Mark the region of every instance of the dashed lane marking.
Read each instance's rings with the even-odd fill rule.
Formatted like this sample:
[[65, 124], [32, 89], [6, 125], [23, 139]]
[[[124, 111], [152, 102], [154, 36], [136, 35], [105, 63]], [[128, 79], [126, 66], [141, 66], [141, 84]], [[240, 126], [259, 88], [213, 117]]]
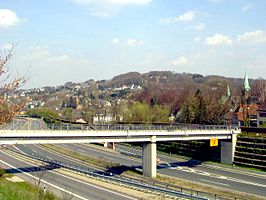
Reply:
[[200, 179], [201, 181], [214, 184], [219, 185], [230, 187], [230, 185], [218, 182], [214, 181], [212, 181], [204, 179]]

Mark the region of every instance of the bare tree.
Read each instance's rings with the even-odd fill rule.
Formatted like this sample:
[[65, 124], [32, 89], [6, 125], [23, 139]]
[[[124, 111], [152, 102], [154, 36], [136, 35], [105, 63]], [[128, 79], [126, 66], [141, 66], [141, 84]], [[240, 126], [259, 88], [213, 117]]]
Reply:
[[9, 64], [14, 54], [14, 50], [15, 46], [14, 44], [11, 49], [3, 52], [0, 56], [0, 124], [3, 124], [11, 120], [20, 111], [24, 104], [22, 103], [12, 102], [8, 100], [8, 95], [10, 94], [20, 87], [25, 83], [25, 78], [23, 77], [12, 77], [9, 73]]
[[259, 78], [257, 79], [252, 83], [251, 88], [252, 88], [251, 92], [251, 96], [255, 97], [258, 101], [259, 102], [263, 102], [265, 100], [266, 96], [266, 80], [263, 79], [263, 78]]

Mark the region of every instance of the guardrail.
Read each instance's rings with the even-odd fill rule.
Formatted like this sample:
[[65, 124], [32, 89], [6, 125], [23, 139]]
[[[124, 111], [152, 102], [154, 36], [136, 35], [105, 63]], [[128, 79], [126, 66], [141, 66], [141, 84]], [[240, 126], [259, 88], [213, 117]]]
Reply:
[[52, 130], [85, 130], [107, 130], [114, 131], [112, 130], [127, 131], [133, 130], [148, 131], [157, 131], [165, 130], [163, 131], [188, 130], [238, 130], [238, 127], [236, 126], [213, 125], [209, 125], [189, 124], [174, 124], [164, 125], [142, 124], [99, 124], [85, 125], [67, 124], [61, 123], [63, 124], [48, 124], [47, 127]]
[[32, 154], [19, 151], [15, 149], [7, 148], [12, 151], [25, 156], [42, 161], [47, 163], [55, 168], [61, 167], [64, 168], [96, 178], [102, 179], [115, 182], [121, 185], [122, 184], [133, 187], [148, 190], [152, 190], [152, 191], [170, 195], [177, 197], [184, 197], [189, 199], [198, 200], [205, 200], [209, 199], [220, 200], [243, 200], [236, 197], [228, 197], [212, 193], [205, 192], [189, 189], [174, 185], [170, 184], [166, 184], [166, 185], [159, 181], [154, 180], [150, 181], [151, 180], [145, 180], [134, 178], [129, 178], [122, 175], [115, 175], [108, 172], [102, 171], [98, 169], [96, 170], [91, 168], [85, 167], [78, 165], [67, 163], [61, 161], [49, 159], [46, 157], [41, 157], [36, 154]]
[[165, 194], [176, 197], [181, 197], [190, 199], [195, 200], [208, 200], [208, 198], [186, 193], [177, 191], [170, 189], [158, 187], [154, 185], [152, 185], [146, 184], [141, 181], [139, 182], [126, 177], [120, 178], [118, 175], [114, 176], [110, 173], [104, 172], [105, 171], [100, 172], [98, 171], [97, 173], [93, 170], [89, 168], [83, 167], [76, 165], [67, 163], [60, 161], [50, 159], [46, 157], [42, 157], [37, 155], [23, 152], [13, 149], [9, 149], [12, 151], [37, 160], [47, 163], [55, 168], [61, 167], [67, 169], [75, 171], [95, 178], [98, 178], [106, 180], [117, 183], [120, 185], [126, 185], [131, 187], [138, 188], [143, 190], [147, 190], [157, 192], [163, 194]]

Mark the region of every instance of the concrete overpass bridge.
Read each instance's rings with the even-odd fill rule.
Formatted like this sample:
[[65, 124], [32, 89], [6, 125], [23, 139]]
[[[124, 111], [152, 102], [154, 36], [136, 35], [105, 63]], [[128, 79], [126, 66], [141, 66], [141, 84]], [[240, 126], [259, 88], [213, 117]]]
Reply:
[[242, 131], [236, 127], [226, 126], [198, 125], [186, 125], [182, 124], [164, 125], [135, 125], [130, 124], [116, 125], [107, 125], [79, 126], [67, 125], [54, 126], [43, 130], [38, 129], [24, 130], [0, 130], [0, 145], [29, 144], [49, 144], [72, 143], [94, 143], [127, 142], [143, 142], [143, 147], [142, 151], [143, 157], [142, 165], [143, 169], [143, 175], [151, 177], [156, 177], [156, 141], [169, 141], [192, 140], [209, 140], [212, 138], [216, 138], [219, 140], [223, 140], [221, 143], [221, 162], [223, 163], [232, 164], [236, 142], [236, 135]]

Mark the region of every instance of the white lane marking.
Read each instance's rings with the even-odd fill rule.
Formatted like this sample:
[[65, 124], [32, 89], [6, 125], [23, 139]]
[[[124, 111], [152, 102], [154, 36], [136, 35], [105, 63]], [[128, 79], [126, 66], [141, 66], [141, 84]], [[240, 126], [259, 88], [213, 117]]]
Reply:
[[[214, 174], [210, 174], [210, 176], [212, 176], [214, 178], [221, 179], [225, 179], [235, 182], [240, 183], [253, 185], [261, 187], [266, 187], [266, 185], [264, 185], [257, 183], [250, 182], [237, 179], [227, 177]], [[197, 172], [193, 169], [189, 168], [185, 168], [185, 169], [181, 167], [178, 166], [178, 170], [179, 169], [185, 172], [190, 173], [196, 173], [197, 175]], [[206, 175], [204, 174], [199, 174], [200, 175], [207, 176], [207, 173]], [[92, 149], [90, 150], [98, 152], [96, 150]], [[64, 156], [59, 156], [62, 157]]]
[[186, 167], [186, 168], [181, 171], [187, 172], [191, 173], [189, 172], [196, 173], [196, 171], [194, 169]]
[[183, 168], [179, 166], [174, 166], [176, 167], [173, 166], [168, 168], [171, 169], [182, 170]]
[[[202, 165], [201, 166], [208, 169], [217, 169], [222, 171], [229, 172], [237, 174], [244, 175], [252, 177], [264, 179], [266, 178], [266, 174], [257, 174], [252, 172], [248, 172], [240, 169], [233, 168], [229, 168], [221, 166], [219, 166], [208, 164], [202, 163]], [[168, 158], [175, 160], [173, 161], [181, 162], [186, 161], [186, 159], [182, 159], [172, 155], [165, 155], [160, 153], [159, 156], [163, 158], [170, 159]]]
[[233, 178], [227, 178], [227, 180], [234, 182], [245, 184], [253, 185], [256, 186], [266, 188], [266, 184], [261, 184], [248, 181], [241, 180]]
[[[126, 198], [134, 200], [138, 200], [133, 197], [122, 194], [114, 191], [103, 188], [99, 186], [93, 185], [89, 183], [73, 178], [59, 173], [52, 171], [50, 171], [48, 172], [53, 173], [66, 178], [73, 180], [77, 182], [79, 182], [83, 184], [85, 184], [98, 189], [101, 190], [118, 195]], [[26, 161], [20, 159], [8, 154], [8, 153], [5, 152], [1, 152], [9, 156], [28, 164], [32, 165], [32, 164]], [[24, 172], [20, 170], [17, 170], [23, 173], [25, 173], [33, 177], [34, 177], [33, 175], [29, 174], [26, 172]], [[80, 196], [76, 194], [78, 198], [82, 197], [81, 198], [81, 199], [84, 198], [84, 199], [84, 200], [88, 200], [89, 199], [85, 199], [85, 198]], [[4, 162], [5, 161], [0, 160], [0, 162]], [[74, 195], [75, 195], [75, 193], [69, 193]], [[17, 169], [17, 168], [13, 166], [13, 168]], [[40, 178], [35, 177], [36, 178], [37, 178], [38, 181], [39, 179]], [[57, 186], [55, 186], [59, 188], [61, 187]], [[54, 185], [52, 184], [48, 183], [51, 185]], [[45, 181], [44, 181], [42, 182], [47, 182]], [[64, 191], [64, 189], [61, 190]]]
[[245, 184], [252, 185], [260, 187], [262, 187], [266, 188], [266, 185], [258, 183], [256, 183], [248, 181], [237, 179], [229, 177], [222, 176], [214, 174], [211, 174], [206, 172], [200, 171], [196, 171], [192, 169], [188, 168], [189, 169], [192, 171], [186, 170], [180, 170], [182, 171], [190, 173], [195, 173], [199, 175], [208, 176], [218, 179], [221, 179], [231, 181], [233, 182]]
[[202, 181], [209, 183], [220, 185], [230, 187], [230, 185], [218, 182], [214, 181], [212, 181], [204, 179], [199, 179]]
[[218, 166], [206, 164], [202, 164], [203, 167], [210, 169], [216, 169], [224, 171], [233, 173], [237, 174], [244, 175], [257, 178], [262, 178], [262, 179], [266, 178], [266, 175], [262, 174], [255, 174], [251, 172], [244, 171], [240, 169], [232, 169]]
[[[41, 180], [41, 182], [51, 186], [66, 193], [67, 193], [76, 197], [83, 200], [90, 200], [74, 193], [64, 189], [47, 181], [43, 180]], [[10, 164], [5, 162], [2, 160], [0, 160], [1, 164], [2, 162], [3, 164], [15, 169], [20, 172], [36, 180], [39, 180], [39, 178], [32, 175], [28, 173], [23, 171], [16, 167]]]
[[229, 179], [227, 177], [223, 176], [218, 176], [218, 178], [223, 179]]
[[197, 171], [198, 174], [205, 176], [211, 176], [211, 174], [207, 172], [203, 171]]
[[15, 146], [13, 146], [15, 149], [23, 153], [24, 153], [22, 150]]

